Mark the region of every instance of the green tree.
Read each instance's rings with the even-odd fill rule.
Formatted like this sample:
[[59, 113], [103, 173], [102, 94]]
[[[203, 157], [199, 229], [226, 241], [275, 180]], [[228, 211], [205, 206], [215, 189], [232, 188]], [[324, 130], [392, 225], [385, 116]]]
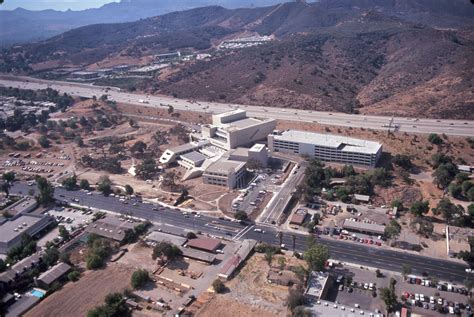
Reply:
[[391, 202], [391, 207], [393, 208], [397, 207], [397, 209], [399, 212], [404, 210], [404, 207], [402, 201], [398, 199], [396, 199]]
[[127, 184], [126, 186], [125, 184], [125, 191], [127, 195], [132, 195], [134, 193], [134, 189], [131, 187], [133, 186], [131, 186]]
[[356, 173], [353, 166], [351, 165], [344, 165], [342, 169], [342, 173], [344, 177], [347, 177], [356, 175]]
[[[2, 190], [6, 195], [6, 197], [9, 197], [9, 191], [11, 187], [10, 183], [8, 182], [1, 182], [0, 185], [1, 192]], [[6, 211], [5, 211], [5, 212], [9, 213]]]
[[90, 190], [90, 185], [88, 181], [89, 180], [83, 179], [80, 181], [80, 185], [79, 185], [81, 189], [86, 190]]
[[95, 254], [90, 254], [92, 255], [88, 256], [86, 261], [87, 269], [88, 269], [92, 270], [97, 269], [103, 266], [103, 260], [99, 255]]
[[38, 143], [40, 146], [44, 148], [48, 148], [50, 146], [50, 142], [48, 138], [46, 136], [42, 135], [38, 138]]
[[442, 138], [437, 134], [435, 133], [433, 133], [428, 136], [428, 141], [433, 144], [438, 145], [442, 144], [443, 142]]
[[317, 244], [313, 244], [315, 245], [310, 246], [304, 254], [303, 257], [308, 264], [309, 268], [314, 271], [320, 271], [324, 270], [326, 263], [329, 258], [329, 251], [327, 247], [323, 245]]
[[3, 180], [10, 183], [14, 181], [15, 179], [15, 173], [12, 171], [11, 171], [4, 173], [2, 176]]
[[234, 214], [234, 218], [241, 221], [244, 221], [248, 219], [248, 216], [246, 212], [244, 211], [238, 211]]
[[269, 249], [265, 253], [265, 257], [264, 255], [266, 262], [267, 260], [267, 262], [270, 267], [273, 260], [273, 257], [275, 253], [274, 251]]
[[144, 153], [147, 147], [146, 143], [145, 143], [142, 141], [137, 141], [130, 149], [130, 150], [133, 154], [138, 153]]
[[390, 239], [398, 237], [401, 231], [401, 227], [399, 223], [394, 219], [393, 219], [385, 226], [384, 233], [385, 236]]
[[415, 202], [414, 202], [410, 209], [411, 213], [418, 217], [421, 217], [429, 211], [429, 202], [427, 201], [417, 201]]
[[135, 271], [134, 271], [131, 277], [131, 284], [134, 289], [138, 289], [143, 287], [150, 279], [148, 271], [144, 269], [139, 269]]
[[448, 187], [448, 189], [451, 195], [456, 198], [460, 196], [462, 193], [462, 189], [461, 185], [455, 183], [451, 183]]
[[80, 273], [78, 271], [74, 270], [70, 272], [69, 272], [67, 276], [69, 280], [69, 281], [74, 282], [78, 280], [79, 280], [80, 276]]
[[112, 192], [111, 183], [112, 185], [110, 178], [106, 175], [100, 176], [98, 184], [97, 189], [101, 192], [106, 196], [107, 196]]
[[84, 146], [84, 142], [81, 136], [79, 135], [78, 135], [74, 138], [74, 142], [75, 142], [77, 146], [82, 147]]
[[397, 303], [397, 297], [394, 288], [390, 287], [386, 287], [381, 289], [380, 294], [380, 298], [384, 301], [386, 308], [387, 312], [391, 312], [394, 307]]
[[161, 241], [155, 246], [153, 250], [152, 257], [154, 260], [158, 258], [162, 260], [166, 259], [167, 261], [171, 261], [182, 254], [182, 251], [176, 246], [170, 243], [165, 241]]
[[74, 190], [76, 189], [77, 185], [77, 177], [75, 174], [71, 176], [67, 178], [66, 178], [62, 181], [62, 185], [65, 189], [69, 191]]
[[186, 237], [188, 240], [195, 239], [197, 238], [197, 236], [194, 232], [190, 231], [191, 232], [187, 232]]
[[393, 157], [392, 161], [395, 165], [399, 166], [405, 169], [410, 169], [413, 165], [411, 161], [411, 158], [407, 155], [401, 154], [397, 154]]
[[55, 264], [58, 261], [60, 254], [57, 248], [55, 247], [51, 247], [47, 249], [46, 250], [42, 259], [47, 266], [51, 266]]
[[440, 164], [432, 174], [433, 178], [433, 182], [440, 188], [446, 188], [451, 182], [454, 178], [457, 173], [457, 168], [454, 164], [450, 163], [443, 163], [445, 164]]
[[439, 201], [436, 207], [433, 211], [435, 215], [437, 215], [441, 214], [443, 217], [447, 222], [449, 224], [453, 219], [461, 217], [464, 211], [462, 207], [454, 205], [448, 198], [443, 198], [443, 199]]
[[226, 289], [226, 288], [223, 282], [219, 279], [215, 279], [212, 284], [213, 290], [217, 293], [223, 293]]
[[53, 202], [54, 202], [54, 188], [52, 184], [43, 177], [37, 175], [36, 180], [36, 181], [38, 189], [38, 194], [36, 198], [38, 202], [39, 203], [43, 205], [47, 205]]
[[59, 232], [59, 234], [64, 240], [65, 241], [69, 240], [70, 236], [69, 231], [64, 227], [66, 226], [60, 225], [58, 226]]

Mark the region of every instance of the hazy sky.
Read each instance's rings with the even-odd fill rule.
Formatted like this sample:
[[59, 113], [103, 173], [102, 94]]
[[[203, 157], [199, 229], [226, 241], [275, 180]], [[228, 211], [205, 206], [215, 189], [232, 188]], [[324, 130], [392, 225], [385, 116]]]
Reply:
[[0, 5], [0, 9], [5, 9], [10, 10], [19, 7], [32, 10], [41, 10], [46, 9], [65, 10], [69, 9], [76, 10], [80, 10], [90, 8], [99, 7], [107, 3], [114, 2], [118, 2], [118, 0], [4, 0], [4, 4]]

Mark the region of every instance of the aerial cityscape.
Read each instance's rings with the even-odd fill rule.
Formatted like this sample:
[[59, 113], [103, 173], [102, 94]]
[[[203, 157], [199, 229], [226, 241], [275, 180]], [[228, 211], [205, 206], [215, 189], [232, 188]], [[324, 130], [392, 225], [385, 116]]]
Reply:
[[341, 316], [473, 316], [474, 249], [474, 4], [468, 0], [227, 0], [207, 0], [33, 1], [3, 0], [0, 9], [0, 316], [59, 317], [184, 316], [210, 317]]

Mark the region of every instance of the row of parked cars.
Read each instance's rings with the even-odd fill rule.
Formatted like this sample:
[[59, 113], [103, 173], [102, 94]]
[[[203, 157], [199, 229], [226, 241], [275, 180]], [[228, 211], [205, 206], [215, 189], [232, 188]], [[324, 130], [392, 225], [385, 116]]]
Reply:
[[470, 305], [464, 305], [461, 303], [448, 301], [442, 298], [443, 297], [425, 296], [422, 294], [405, 292], [403, 295], [407, 302], [414, 306], [422, 307], [425, 309], [429, 309], [443, 313], [456, 314], [460, 314], [461, 309], [465, 309], [467, 312], [471, 312], [472, 309]]
[[431, 281], [432, 280], [414, 277], [408, 277], [406, 281], [410, 284], [415, 284], [428, 287], [435, 287], [439, 290], [443, 291], [447, 291], [457, 293], [459, 293], [463, 295], [468, 295], [469, 292], [468, 292], [466, 288], [462, 287], [457, 287], [451, 284], [447, 283], [440, 283], [436, 284]]

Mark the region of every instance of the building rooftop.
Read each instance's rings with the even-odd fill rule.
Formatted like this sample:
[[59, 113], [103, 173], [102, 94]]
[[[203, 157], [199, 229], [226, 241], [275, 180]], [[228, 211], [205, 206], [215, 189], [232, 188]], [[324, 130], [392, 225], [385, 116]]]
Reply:
[[331, 148], [337, 148], [343, 152], [363, 153], [370, 154], [376, 154], [382, 146], [381, 144], [377, 142], [353, 138], [343, 136], [310, 132], [294, 130], [287, 130], [278, 135], [274, 135], [274, 139], [292, 142], [308, 143]]
[[247, 128], [261, 123], [263, 121], [253, 118], [244, 118], [227, 123], [223, 123], [220, 127], [226, 130], [237, 130]]
[[38, 281], [40, 281], [48, 285], [49, 285], [61, 277], [71, 269], [71, 266], [65, 263], [62, 262], [57, 264], [45, 272], [41, 274], [38, 278]]
[[204, 155], [196, 151], [194, 151], [181, 155], [181, 158], [189, 160], [195, 163], [198, 163], [203, 161], [208, 158]]
[[368, 195], [354, 194], [354, 198], [359, 201], [368, 202], [370, 201], [370, 196]]
[[249, 148], [239, 147], [238, 147], [235, 149], [230, 151], [230, 155], [232, 156], [233, 155], [241, 157], [248, 157]]
[[125, 231], [134, 229], [135, 223], [130, 223], [113, 216], [108, 216], [105, 218], [99, 220], [88, 225], [86, 229], [87, 232], [96, 234], [101, 236], [119, 241], [123, 240], [125, 236]]
[[24, 212], [28, 212], [32, 209], [33, 209], [38, 205], [36, 199], [29, 197], [25, 197], [20, 200], [7, 208], [6, 209], [5, 211], [9, 211], [7, 212], [14, 216], [16, 215]]
[[266, 145], [257, 143], [253, 145], [249, 150], [249, 151], [256, 152], [260, 152], [265, 149], [265, 146]]
[[245, 166], [245, 162], [242, 162], [229, 160], [225, 158], [222, 158], [217, 161], [209, 166], [206, 170], [206, 173], [211, 173], [224, 174], [228, 175], [235, 172], [239, 170]]
[[343, 228], [345, 229], [361, 231], [374, 233], [377, 234], [384, 234], [385, 226], [383, 225], [376, 224], [363, 222], [361, 221], [352, 221], [348, 219], [344, 220]]
[[184, 237], [166, 233], [157, 231], [153, 231], [146, 237], [146, 241], [147, 240], [158, 242], [166, 241], [173, 244], [177, 246], [181, 246], [185, 244], [188, 238], [184, 238]]
[[184, 144], [174, 147], [167, 149], [170, 151], [176, 153], [192, 150], [205, 145], [209, 143], [208, 141], [203, 141], [205, 142], [192, 142]]
[[304, 222], [307, 216], [307, 211], [305, 210], [297, 210], [293, 215], [290, 221], [291, 225], [292, 224], [302, 225]]
[[211, 253], [191, 248], [179, 247], [183, 254], [183, 257], [186, 257], [200, 261], [202, 261], [208, 263], [213, 263], [216, 258], [216, 254]]
[[203, 237], [201, 238], [192, 239], [187, 242], [187, 246], [193, 248], [204, 250], [210, 252], [215, 252], [221, 244], [221, 240], [211, 238]]
[[0, 243], [7, 243], [12, 240], [16, 237], [23, 234], [23, 233], [28, 231], [26, 230], [42, 220], [42, 216], [22, 215], [11, 221], [7, 221], [0, 226]]
[[327, 287], [328, 275], [322, 272], [318, 272], [312, 271], [308, 280], [308, 285], [305, 294], [316, 298], [320, 299], [324, 297], [324, 293]]

